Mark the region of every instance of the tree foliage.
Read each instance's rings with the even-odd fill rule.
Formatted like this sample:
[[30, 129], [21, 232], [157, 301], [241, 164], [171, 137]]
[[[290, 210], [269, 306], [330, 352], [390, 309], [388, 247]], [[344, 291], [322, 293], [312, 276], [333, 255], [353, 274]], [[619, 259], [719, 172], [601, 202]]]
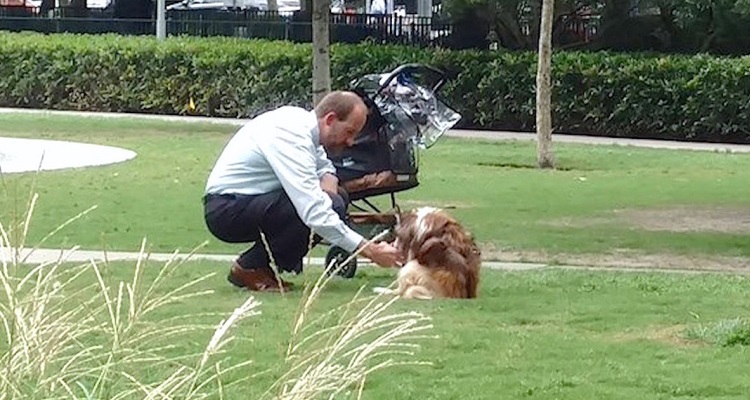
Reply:
[[[460, 37], [458, 47], [474, 47], [485, 48], [489, 41], [497, 41], [501, 47], [516, 50], [536, 48], [539, 40], [539, 31], [541, 16], [542, 0], [447, 0], [445, 7], [454, 24], [454, 28]], [[558, 44], [563, 44], [575, 42], [576, 38], [570, 36], [563, 27], [571, 19], [589, 10], [601, 8], [598, 0], [556, 0], [553, 25], [553, 41]], [[472, 44], [460, 46], [472, 38], [479, 38], [479, 45]]]
[[[557, 0], [555, 7], [553, 30], [553, 42], [555, 47], [600, 50], [641, 51], [654, 51], [678, 53], [693, 53], [710, 52], [720, 54], [750, 54], [750, 31], [745, 27], [750, 26], [750, 0]], [[490, 41], [496, 41], [500, 47], [512, 50], [533, 50], [538, 42], [541, 0], [446, 0], [445, 7], [454, 24], [453, 47], [487, 48]]]

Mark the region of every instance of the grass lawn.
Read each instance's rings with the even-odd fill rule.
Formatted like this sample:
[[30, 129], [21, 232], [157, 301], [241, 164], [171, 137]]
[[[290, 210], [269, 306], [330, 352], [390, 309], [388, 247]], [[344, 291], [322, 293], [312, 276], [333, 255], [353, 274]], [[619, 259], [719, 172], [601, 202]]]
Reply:
[[[418, 310], [432, 317], [437, 339], [426, 341], [417, 358], [434, 363], [428, 366], [405, 366], [373, 374], [367, 380], [363, 398], [430, 399], [745, 399], [750, 391], [750, 374], [744, 370], [750, 334], [746, 311], [750, 305], [747, 277], [717, 274], [687, 274], [591, 272], [549, 269], [526, 272], [504, 272], [483, 270], [479, 298], [474, 301], [396, 302], [395, 310]], [[750, 155], [565, 145], [555, 145], [559, 170], [535, 171], [533, 144], [444, 139], [422, 156], [421, 186], [400, 195], [403, 209], [425, 204], [448, 207], [477, 235], [489, 259], [513, 253], [553, 260], [572, 254], [663, 254], [676, 257], [744, 257], [750, 255], [749, 227], [743, 224], [750, 212]], [[56, 234], [45, 246], [76, 246], [136, 251], [142, 238], [147, 237], [154, 251], [188, 250], [209, 239], [208, 252], [236, 252], [242, 248], [213, 241], [203, 226], [200, 198], [207, 173], [234, 127], [139, 121], [0, 114], [0, 136], [60, 139], [121, 146], [138, 152], [136, 160], [104, 167], [3, 176], [0, 200], [0, 219], [6, 226], [23, 212], [31, 187], [41, 194], [27, 243], [32, 245], [66, 219], [95, 204], [95, 211]], [[232, 361], [255, 360], [248, 373], [264, 372], [243, 384], [226, 388], [225, 398], [257, 398], [284, 369], [280, 364], [301, 294], [297, 291], [283, 296], [260, 294], [262, 315], [241, 322], [231, 347]], [[226, 264], [197, 261], [185, 264], [169, 283], [175, 287], [213, 271], [217, 273], [198, 287], [216, 291], [208, 296], [177, 301], [155, 319], [205, 312], [229, 313], [249, 296], [225, 283]], [[353, 280], [335, 279], [320, 298], [315, 314], [347, 302], [361, 286], [387, 285], [392, 280], [392, 271], [362, 267]], [[211, 335], [190, 331], [172, 352], [200, 352]], [[112, 263], [105, 275], [128, 281], [133, 263]], [[319, 268], [290, 279], [300, 285], [314, 281]], [[143, 281], [153, 279], [156, 268], [147, 268]], [[136, 373], [157, 375], [165, 371], [146, 369]], [[219, 317], [207, 318], [198, 322], [218, 322]], [[245, 377], [237, 371], [229, 379]]]
[[[450, 208], [480, 240], [487, 259], [517, 258], [555, 262], [571, 255], [617, 255], [623, 258], [640, 255], [747, 257], [750, 250], [750, 155], [555, 144], [559, 168], [553, 171], [534, 170], [535, 149], [532, 143], [494, 142], [446, 138], [422, 155], [419, 187], [397, 195], [402, 208], [407, 209], [426, 204]], [[154, 251], [188, 250], [208, 239], [206, 251], [236, 253], [243, 247], [220, 243], [209, 236], [202, 222], [201, 197], [205, 180], [222, 147], [236, 128], [231, 126], [29, 115], [0, 115], [0, 135], [80, 141], [125, 147], [139, 153], [133, 161], [103, 167], [4, 176], [0, 215], [6, 220], [23, 209], [31, 184], [41, 194], [30, 236], [31, 243], [68, 218], [95, 204], [99, 208], [74, 225], [55, 236], [46, 246], [79, 246], [96, 249], [135, 250], [143, 237], [147, 237]]]
[[[418, 310], [432, 317], [437, 339], [424, 341], [417, 359], [434, 363], [430, 366], [408, 366], [373, 374], [367, 381], [364, 399], [569, 399], [573, 400], [698, 398], [705, 399], [745, 399], [750, 388], [750, 375], [742, 368], [748, 355], [746, 346], [725, 346], [730, 330], [712, 329], [745, 314], [750, 304], [747, 294], [748, 278], [722, 275], [642, 274], [615, 272], [580, 272], [553, 270], [526, 272], [486, 271], [482, 275], [481, 297], [475, 301], [397, 302], [396, 310]], [[236, 332], [239, 339], [231, 348], [233, 362], [249, 359], [255, 361], [246, 373], [263, 373], [244, 384], [227, 390], [227, 398], [257, 398], [278, 376], [292, 321], [300, 299], [299, 291], [282, 296], [263, 294], [257, 296], [262, 302], [262, 315], [244, 321]], [[217, 291], [211, 296], [175, 304], [167, 313], [175, 315], [203, 312], [228, 312], [248, 295], [224, 284], [224, 269], [205, 262], [191, 262], [183, 267], [175, 284], [202, 276], [208, 271], [219, 273], [199, 286]], [[382, 270], [364, 269], [353, 280], [334, 280], [319, 301], [316, 312], [346, 303], [361, 285], [388, 285], [391, 275]], [[186, 350], [198, 351], [207, 342], [209, 334], [194, 334], [182, 346]], [[115, 278], [128, 280], [130, 265], [117, 263], [112, 268]], [[299, 285], [314, 280], [320, 270], [316, 268], [291, 279]], [[703, 328], [714, 334], [694, 335]], [[144, 277], [153, 276], [154, 267]], [[220, 317], [205, 320], [217, 322]], [[743, 337], [750, 339], [746, 330]]]

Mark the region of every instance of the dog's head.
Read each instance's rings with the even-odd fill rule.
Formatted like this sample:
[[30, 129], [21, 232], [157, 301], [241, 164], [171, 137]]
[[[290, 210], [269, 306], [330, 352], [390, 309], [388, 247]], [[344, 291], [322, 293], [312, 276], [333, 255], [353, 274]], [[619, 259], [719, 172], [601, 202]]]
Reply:
[[439, 253], [448, 249], [452, 249], [467, 258], [472, 254], [478, 255], [478, 249], [471, 234], [465, 230], [455, 218], [441, 209], [430, 207], [422, 207], [413, 211], [401, 214], [396, 229], [396, 245], [407, 259], [418, 259], [440, 257]]
[[476, 297], [481, 259], [481, 254], [471, 234], [453, 217], [444, 211], [436, 208], [424, 207], [405, 214], [401, 214], [399, 222], [396, 227], [396, 246], [402, 253], [407, 261], [415, 260], [422, 266], [430, 270], [442, 272], [443, 286], [454, 288], [449, 290], [453, 297], [465, 297], [472, 298]]

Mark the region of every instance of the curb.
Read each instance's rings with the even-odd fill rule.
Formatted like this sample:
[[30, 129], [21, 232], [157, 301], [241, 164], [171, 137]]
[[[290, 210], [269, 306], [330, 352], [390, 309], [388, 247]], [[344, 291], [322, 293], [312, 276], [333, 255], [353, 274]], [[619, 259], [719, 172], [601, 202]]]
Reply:
[[[59, 262], [86, 263], [92, 261], [100, 262], [109, 261], [134, 261], [141, 257], [139, 253], [132, 252], [104, 251], [96, 251], [76, 249], [22, 249], [20, 256], [23, 264], [38, 265], [38, 264]], [[231, 263], [236, 259], [238, 255], [212, 254], [159, 253], [144, 253], [143, 257], [151, 261], [164, 262], [171, 260], [211, 261]], [[520, 263], [485, 261], [482, 265], [487, 268], [502, 270], [529, 270], [545, 268], [550, 265], [539, 263]], [[323, 257], [308, 257], [303, 260], [306, 265], [322, 267], [325, 261]], [[364, 266], [376, 266], [364, 258], [358, 258], [359, 263]]]
[[[489, 261], [484, 261], [481, 268], [510, 272], [519, 272], [541, 270], [561, 270], [611, 272], [642, 273], [697, 274], [713, 274], [750, 275], [750, 271], [726, 270], [708, 270], [657, 268], [633, 267], [609, 267], [578, 265], [561, 265], [544, 263]], [[22, 249], [21, 254], [22, 264], [33, 265], [61, 262], [79, 263], [125, 261], [135, 261], [139, 259], [140, 254], [133, 252], [110, 252], [73, 249]], [[144, 253], [143, 257], [151, 261], [166, 262], [171, 260], [214, 261], [229, 264], [236, 259], [237, 255], [209, 254], [159, 253]], [[304, 260], [305, 265], [322, 268], [324, 263], [324, 257], [309, 257]], [[362, 258], [358, 258], [360, 266], [376, 267], [376, 265]]]

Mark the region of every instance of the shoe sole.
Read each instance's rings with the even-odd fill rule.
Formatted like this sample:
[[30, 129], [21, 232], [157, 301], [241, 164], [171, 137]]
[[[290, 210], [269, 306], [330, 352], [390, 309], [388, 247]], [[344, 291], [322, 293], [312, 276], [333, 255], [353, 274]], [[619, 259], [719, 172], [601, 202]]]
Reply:
[[288, 287], [284, 287], [274, 286], [259, 290], [254, 290], [249, 288], [235, 279], [231, 273], [227, 275], [227, 280], [236, 287], [242, 289], [254, 291], [265, 292], [288, 292], [292, 290], [293, 286], [291, 283]]
[[246, 286], [236, 280], [235, 279], [232, 275], [231, 272], [227, 277], [227, 279], [230, 283], [239, 288], [246, 288]]

